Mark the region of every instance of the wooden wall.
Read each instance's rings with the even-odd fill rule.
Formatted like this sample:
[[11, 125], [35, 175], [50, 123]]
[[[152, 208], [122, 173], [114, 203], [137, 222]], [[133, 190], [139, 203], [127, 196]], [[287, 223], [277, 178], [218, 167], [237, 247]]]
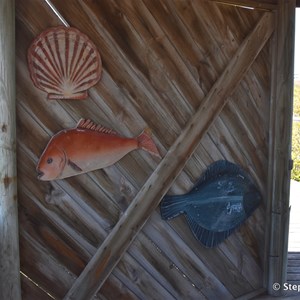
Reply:
[[20, 276], [18, 226], [17, 178], [16, 169], [16, 130], [15, 71], [15, 10], [14, 1], [1, 1], [0, 6], [0, 299], [21, 299]]
[[[88, 1], [51, 1], [55, 8], [68, 24], [78, 28], [92, 39], [101, 54], [103, 65], [103, 75], [101, 81], [89, 91], [89, 99], [84, 101], [46, 101], [46, 94], [33, 86], [28, 71], [26, 56], [30, 43], [43, 30], [63, 23], [45, 1], [37, 0], [20, 1], [16, 2], [16, 28], [17, 114], [20, 247], [23, 299], [63, 299], [97, 250], [105, 240], [147, 180], [160, 164], [160, 160], [142, 151], [132, 152], [112, 167], [72, 178], [50, 182], [41, 182], [36, 179], [35, 165], [49, 138], [60, 129], [74, 126], [81, 117], [90, 118], [126, 136], [137, 136], [146, 126], [152, 129], [154, 139], [164, 157], [185, 129], [188, 122], [203, 106], [203, 124], [195, 150], [168, 192], [174, 194], [187, 192], [208, 165], [219, 159], [226, 159], [241, 165], [254, 177], [264, 197], [264, 203], [245, 224], [221, 245], [213, 249], [203, 248], [193, 237], [183, 217], [167, 222], [161, 220], [158, 208], [149, 215], [149, 219], [125, 253], [102, 285], [94, 299], [234, 299], [262, 289], [263, 284], [265, 213], [268, 171], [271, 74], [271, 43], [269, 38], [274, 29], [272, 8], [274, 3], [267, 0], [265, 6], [255, 10], [209, 1], [168, 0]], [[240, 78], [236, 79], [235, 84], [231, 82], [240, 56], [235, 53], [242, 53], [245, 59]], [[253, 36], [261, 37], [259, 49], [246, 42]], [[207, 98], [216, 91], [216, 85], [223, 98]], [[227, 82], [227, 90], [222, 90], [223, 83]]]

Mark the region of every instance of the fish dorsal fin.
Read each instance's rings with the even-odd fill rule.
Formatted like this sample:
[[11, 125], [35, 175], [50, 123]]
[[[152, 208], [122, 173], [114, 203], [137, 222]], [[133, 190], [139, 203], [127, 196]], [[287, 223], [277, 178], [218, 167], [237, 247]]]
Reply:
[[105, 134], [114, 135], [118, 135], [116, 134], [118, 133], [113, 130], [105, 127], [99, 124], [94, 123], [94, 122], [89, 119], [81, 119], [78, 123], [76, 127], [76, 128], [81, 129], [88, 129], [90, 130], [99, 132]]

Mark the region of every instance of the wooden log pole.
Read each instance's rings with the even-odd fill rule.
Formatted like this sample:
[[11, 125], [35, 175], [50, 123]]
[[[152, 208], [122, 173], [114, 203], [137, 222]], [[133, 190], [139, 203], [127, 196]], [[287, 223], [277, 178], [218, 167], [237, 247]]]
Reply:
[[292, 116], [293, 112], [294, 52], [295, 16], [295, 0], [279, 0], [276, 15], [276, 27], [272, 42], [272, 80], [271, 99], [269, 143], [269, 166], [267, 214], [266, 245], [266, 252], [265, 279], [265, 283], [267, 290], [270, 295], [278, 296], [283, 294], [283, 288], [277, 288], [286, 282], [288, 241], [289, 221], [289, 200], [291, 165]]
[[128, 248], [164, 195], [182, 170], [189, 157], [193, 154], [201, 139], [218, 116], [227, 102], [230, 95], [235, 89], [262, 49], [274, 30], [273, 13], [265, 13], [257, 24], [254, 29], [244, 41], [220, 77], [200, 105], [199, 109], [190, 120], [180, 135], [152, 174], [138, 193], [128, 208], [82, 272], [64, 298], [66, 300], [74, 299], [79, 300], [84, 300], [91, 299], [93, 296], [101, 287], [121, 258], [123, 254]]
[[15, 6], [13, 0], [1, 0], [0, 3], [0, 299], [21, 299], [20, 278], [18, 223], [17, 195], [16, 176], [16, 129], [15, 106]]

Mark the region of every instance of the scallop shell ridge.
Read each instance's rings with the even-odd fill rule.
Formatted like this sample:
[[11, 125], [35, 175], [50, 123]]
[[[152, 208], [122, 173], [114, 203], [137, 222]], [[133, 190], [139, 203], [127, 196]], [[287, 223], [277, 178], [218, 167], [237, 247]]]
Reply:
[[57, 26], [49, 29], [41, 33], [32, 43], [28, 51], [28, 64], [31, 78], [35, 86], [48, 93], [48, 99], [85, 99], [87, 96], [87, 90], [94, 85], [100, 80], [102, 68], [101, 58], [97, 49], [91, 40], [84, 34], [75, 28], [69, 27]]

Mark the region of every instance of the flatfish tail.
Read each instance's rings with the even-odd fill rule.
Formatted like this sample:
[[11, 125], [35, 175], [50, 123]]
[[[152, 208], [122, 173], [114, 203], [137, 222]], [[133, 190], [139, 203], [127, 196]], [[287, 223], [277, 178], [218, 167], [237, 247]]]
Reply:
[[167, 220], [173, 219], [174, 218], [184, 213], [185, 208], [187, 201], [187, 197], [184, 196], [186, 195], [173, 195], [171, 196], [165, 196], [162, 201], [160, 206], [160, 210], [162, 219]]
[[236, 228], [234, 228], [224, 231], [218, 232], [206, 229], [198, 224], [198, 222], [188, 215], [185, 215], [186, 219], [191, 230], [194, 236], [197, 240], [201, 242], [202, 245], [208, 248], [212, 248], [218, 245], [222, 242], [233, 233]]

